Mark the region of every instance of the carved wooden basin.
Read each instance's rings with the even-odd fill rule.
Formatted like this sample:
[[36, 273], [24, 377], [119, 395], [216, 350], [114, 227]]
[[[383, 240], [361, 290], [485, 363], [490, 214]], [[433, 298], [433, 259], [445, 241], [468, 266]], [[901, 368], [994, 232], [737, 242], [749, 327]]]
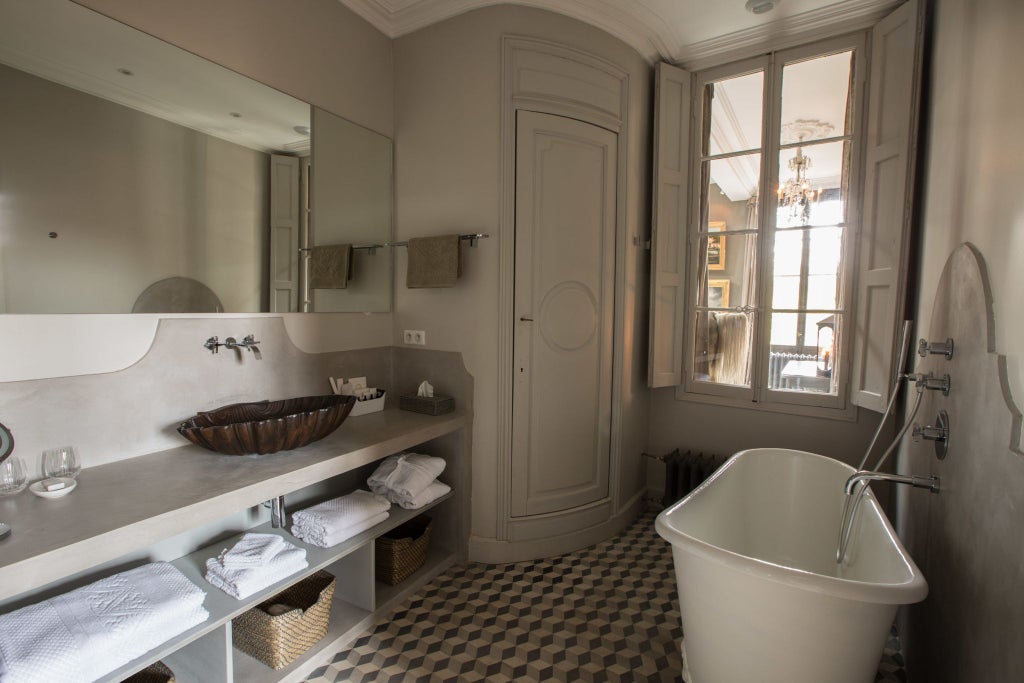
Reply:
[[179, 425], [177, 431], [195, 444], [224, 455], [266, 454], [295, 449], [324, 438], [340, 426], [352, 409], [356, 399], [352, 396], [325, 395], [227, 405], [211, 411], [200, 412]]

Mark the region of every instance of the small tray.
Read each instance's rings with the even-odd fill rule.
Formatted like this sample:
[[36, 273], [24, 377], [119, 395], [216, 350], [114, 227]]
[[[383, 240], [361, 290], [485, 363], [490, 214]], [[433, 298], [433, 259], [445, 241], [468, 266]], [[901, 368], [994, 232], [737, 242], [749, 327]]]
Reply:
[[356, 401], [349, 415], [351, 417], [363, 415], [383, 411], [386, 397], [386, 392], [382, 392], [381, 396], [377, 398], [365, 401]]
[[421, 413], [434, 416], [453, 412], [455, 408], [454, 398], [446, 396], [422, 397], [412, 395], [407, 396], [400, 396], [399, 408], [403, 410]]

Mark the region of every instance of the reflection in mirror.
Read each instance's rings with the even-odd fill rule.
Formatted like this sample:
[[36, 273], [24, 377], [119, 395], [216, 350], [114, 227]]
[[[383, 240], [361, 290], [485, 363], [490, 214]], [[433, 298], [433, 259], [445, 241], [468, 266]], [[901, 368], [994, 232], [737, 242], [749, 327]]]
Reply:
[[[309, 105], [66, 0], [0, 0], [0, 87], [5, 103], [0, 115], [0, 313], [127, 313], [133, 310], [171, 312], [301, 310], [297, 305], [275, 306], [275, 263], [271, 262], [275, 213], [281, 206], [271, 194], [277, 159], [289, 159], [295, 167], [308, 167], [311, 123]], [[361, 156], [369, 152], [370, 176], [387, 180], [372, 196], [386, 203], [387, 226], [378, 224], [383, 242], [391, 237], [391, 140], [343, 121], [367, 138], [344, 158], [350, 167], [360, 168]], [[390, 303], [390, 257], [374, 262], [389, 286], [381, 297], [337, 297], [314, 310], [388, 310]], [[300, 231], [306, 216], [305, 190], [297, 183], [293, 211]], [[330, 214], [348, 208], [337, 204], [320, 214], [322, 220], [345, 225], [347, 220]], [[298, 264], [299, 232], [285, 262]], [[353, 269], [355, 281], [370, 288], [368, 275]], [[387, 158], [387, 174], [378, 172], [381, 157]], [[330, 176], [326, 154], [323, 171]], [[213, 296], [194, 296], [196, 289]]]

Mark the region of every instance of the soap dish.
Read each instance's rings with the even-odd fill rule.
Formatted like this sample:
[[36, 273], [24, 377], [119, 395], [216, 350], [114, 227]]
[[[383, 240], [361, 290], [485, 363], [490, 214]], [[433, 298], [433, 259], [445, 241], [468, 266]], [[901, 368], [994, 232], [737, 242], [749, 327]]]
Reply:
[[42, 481], [38, 481], [33, 483], [29, 486], [29, 490], [35, 495], [43, 498], [52, 499], [63, 497], [73, 491], [77, 485], [77, 480], [67, 477], [57, 478], [67, 484], [64, 488], [52, 491], [45, 490], [42, 485]]

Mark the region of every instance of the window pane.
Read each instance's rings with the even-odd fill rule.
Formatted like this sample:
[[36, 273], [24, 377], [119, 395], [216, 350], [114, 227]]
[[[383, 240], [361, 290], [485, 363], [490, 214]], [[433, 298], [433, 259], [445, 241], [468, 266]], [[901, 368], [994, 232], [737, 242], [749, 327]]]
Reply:
[[708, 150], [711, 155], [756, 149], [760, 149], [762, 137], [763, 71], [715, 82], [707, 92], [712, 92], [710, 136]]
[[[802, 231], [795, 232], [780, 232], [775, 235], [774, 273], [776, 277], [786, 275], [799, 275], [802, 269], [804, 248], [804, 236]], [[788, 308], [790, 307], [773, 304], [777, 308]]]
[[835, 275], [810, 275], [808, 279], [807, 299], [806, 308], [813, 309], [833, 309], [837, 308], [837, 279]]
[[797, 352], [797, 339], [798, 313], [771, 313], [771, 328], [770, 343], [773, 351], [792, 353]]
[[781, 124], [781, 143], [806, 142], [846, 134], [848, 122], [848, 99], [853, 51], [849, 51], [788, 64], [783, 69]]
[[698, 288], [695, 301], [698, 306], [713, 308], [733, 308], [755, 304], [756, 236], [752, 234], [717, 234], [713, 232], [699, 240], [699, 253], [704, 254], [698, 273]]
[[835, 225], [845, 221], [845, 198], [846, 176], [849, 163], [848, 144], [844, 142], [834, 142], [784, 149], [779, 154], [779, 183], [776, 190], [778, 202], [777, 227], [783, 228], [807, 225]]
[[702, 226], [702, 230], [715, 230], [717, 225], [719, 230], [753, 230], [758, 228], [759, 195], [758, 188], [760, 173], [761, 154], [756, 153], [705, 162], [704, 169], [707, 181], [705, 198], [709, 225]]
[[[838, 347], [839, 321], [841, 316], [830, 314], [786, 314], [774, 313], [771, 320], [771, 346], [769, 352], [768, 375], [768, 387], [774, 390], [831, 394], [836, 393], [837, 379], [835, 369], [835, 351]], [[795, 327], [800, 318], [804, 319], [805, 344], [800, 346], [786, 343], [796, 338]]]
[[808, 272], [812, 275], [838, 274], [841, 261], [843, 228], [821, 228], [809, 231], [810, 243]]
[[751, 333], [753, 328], [752, 315], [738, 312], [697, 312], [696, 317], [694, 347], [694, 379], [698, 381], [739, 386], [749, 386]]
[[788, 275], [784, 276], [775, 276], [773, 284], [772, 308], [792, 309], [799, 308], [800, 304], [799, 297], [800, 283], [800, 279], [799, 275]]

